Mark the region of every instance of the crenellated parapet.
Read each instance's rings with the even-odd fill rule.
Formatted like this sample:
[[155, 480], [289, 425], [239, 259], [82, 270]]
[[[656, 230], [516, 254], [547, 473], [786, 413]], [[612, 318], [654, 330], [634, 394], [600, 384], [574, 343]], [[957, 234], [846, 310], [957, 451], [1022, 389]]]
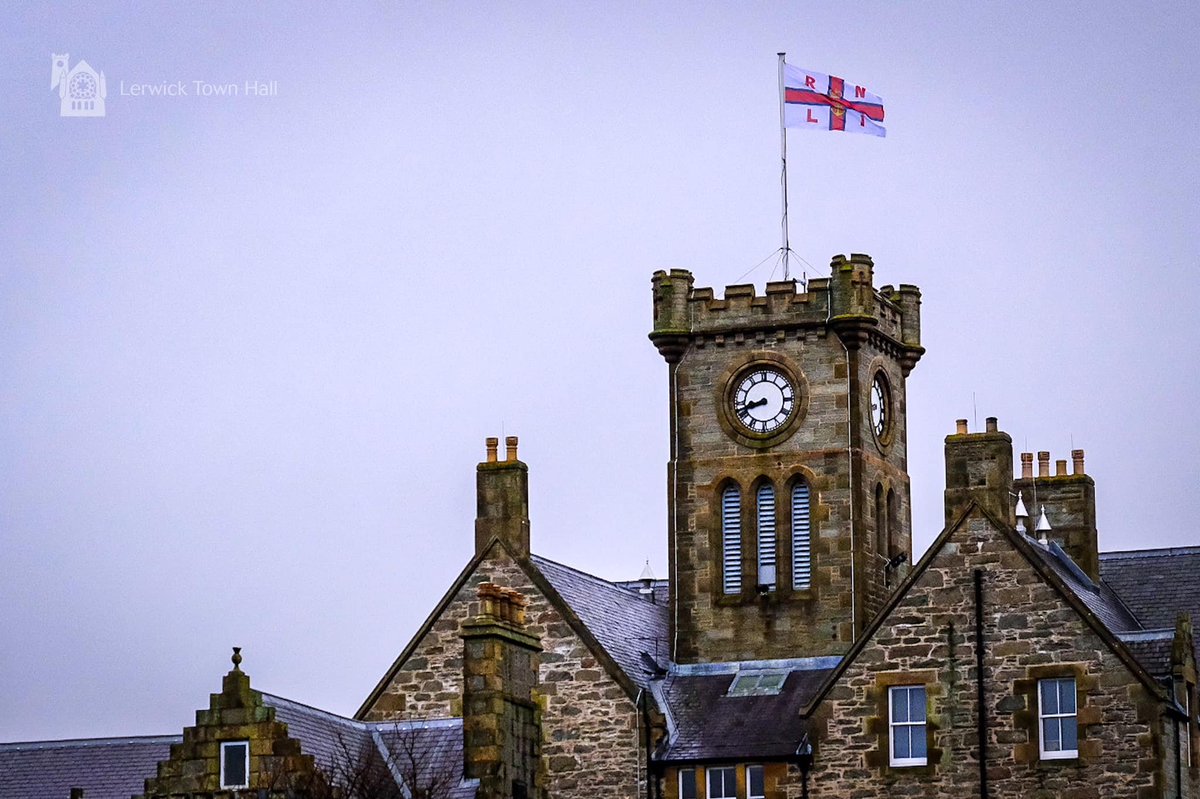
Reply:
[[831, 262], [831, 277], [810, 279], [804, 291], [796, 280], [769, 282], [760, 296], [752, 284], [727, 285], [723, 297], [717, 297], [711, 287], [695, 288], [692, 273], [681, 269], [656, 272], [653, 277], [654, 328], [650, 336], [667, 362], [677, 362], [691, 344], [722, 343], [726, 337], [743, 336], [752, 331], [758, 337], [786, 337], [790, 332], [832, 328], [851, 348], [873, 338], [883, 349], [894, 353], [908, 372], [924, 352], [920, 344], [920, 290], [912, 285], [873, 287], [873, 261], [866, 254], [836, 255]]

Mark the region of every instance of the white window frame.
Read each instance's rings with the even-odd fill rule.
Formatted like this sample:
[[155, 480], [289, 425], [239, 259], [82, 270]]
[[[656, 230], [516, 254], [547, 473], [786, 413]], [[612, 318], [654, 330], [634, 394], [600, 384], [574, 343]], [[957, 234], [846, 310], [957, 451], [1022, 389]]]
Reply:
[[[737, 770], [736, 766], [719, 766], [706, 769], [706, 777], [705, 782], [707, 790], [706, 795], [708, 799], [737, 799]], [[713, 790], [712, 776], [718, 772], [723, 774], [722, 785], [722, 793], [715, 793]], [[732, 793], [724, 793], [726, 780], [724, 776], [732, 776]]]
[[[241, 789], [249, 787], [250, 775], [250, 742], [245, 740], [221, 742], [220, 751], [220, 789]], [[244, 755], [244, 766], [245, 782], [238, 784], [232, 784], [227, 781], [226, 772], [226, 750], [235, 746], [243, 747]]]
[[[765, 784], [765, 771], [764, 766], [755, 764], [745, 766], [745, 775], [746, 783], [747, 799], [766, 799]], [[763, 793], [753, 793], [751, 774], [754, 770], [759, 773], [762, 784]]]
[[[1039, 755], [1042, 760], [1073, 759], [1078, 758], [1078, 713], [1077, 684], [1074, 676], [1052, 677], [1038, 680], [1037, 686]], [[1076, 734], [1076, 749], [1046, 750], [1045, 722], [1049, 720], [1056, 721], [1061, 724], [1061, 719], [1074, 719]], [[1043, 686], [1049, 683], [1055, 683], [1057, 692], [1057, 684], [1068, 680], [1071, 684], [1071, 694], [1075, 710], [1069, 713], [1046, 713], [1043, 705]], [[1062, 739], [1060, 726], [1060, 744]]]
[[699, 786], [696, 769], [692, 768], [680, 769], [678, 773], [678, 796], [682, 799], [686, 799], [684, 792], [684, 781], [685, 775], [690, 775], [692, 787], [692, 797], [697, 799], [700, 795]]
[[902, 728], [906, 730], [913, 730], [919, 728], [921, 739], [927, 742], [928, 728], [927, 705], [921, 721], [911, 721], [911, 711], [909, 712], [910, 720], [896, 721], [895, 704], [896, 692], [905, 691], [907, 705], [911, 708], [911, 696], [914, 689], [919, 689], [924, 703], [927, 703], [927, 690], [925, 685], [904, 685], [890, 686], [888, 690], [888, 722], [889, 766], [900, 768], [926, 766], [928, 762], [928, 746], [924, 757], [897, 757], [895, 753], [896, 730]]

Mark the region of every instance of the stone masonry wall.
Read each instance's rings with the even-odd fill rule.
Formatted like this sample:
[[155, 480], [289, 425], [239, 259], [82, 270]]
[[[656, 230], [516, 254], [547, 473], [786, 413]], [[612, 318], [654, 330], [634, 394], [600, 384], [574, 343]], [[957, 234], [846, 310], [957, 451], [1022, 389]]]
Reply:
[[644, 768], [637, 735], [638, 715], [633, 701], [609, 676], [565, 620], [511, 558], [496, 548], [464, 583], [376, 701], [361, 717], [370, 720], [460, 716], [462, 712], [462, 622], [477, 612], [477, 587], [486, 581], [520, 591], [529, 602], [526, 630], [541, 640], [539, 700], [542, 708], [542, 782], [553, 799], [608, 797], [633, 799], [644, 794]]
[[[979, 795], [973, 569], [983, 569], [988, 771], [991, 796], [1030, 799], [1087, 799], [1162, 796], [1160, 708], [1145, 688], [1082, 619], [1035, 570], [1008, 539], [977, 513], [950, 536], [930, 565], [852, 663], [816, 713], [817, 753], [810, 784], [812, 799], [823, 797], [959, 797]], [[1045, 762], [1038, 757], [1036, 687], [1038, 678], [1075, 675], [1078, 690], [1079, 758]], [[888, 766], [887, 686], [920, 683], [927, 686], [930, 753], [927, 767], [895, 768]], [[800, 797], [799, 777], [792, 768], [786, 796]]]
[[[691, 274], [680, 271], [655, 275], [655, 343], [672, 365], [674, 408], [672, 425], [675, 474], [669, 474], [673, 539], [669, 542], [678, 645], [674, 658], [681, 663], [823, 655], [847, 651], [860, 628], [884, 602], [908, 568], [883, 570], [890, 555], [911, 550], [909, 482], [906, 471], [905, 378], [919, 356], [919, 292], [913, 287], [874, 289], [870, 258], [834, 259], [831, 278], [809, 280], [807, 292], [797, 293], [795, 283], [768, 283], [761, 297], [750, 285], [729, 286], [719, 300], [709, 288], [693, 288]], [[775, 439], [753, 439], [728, 418], [729, 388], [744, 370], [767, 364], [788, 374], [796, 384], [799, 408]], [[799, 477], [808, 482], [812, 493], [812, 585], [799, 591], [791, 587], [789, 491]], [[775, 487], [778, 587], [760, 596], [756, 590], [755, 491], [764, 480]], [[720, 494], [731, 483], [741, 490], [743, 540], [740, 594], [723, 594]], [[877, 525], [873, 500], [876, 485], [892, 495], [892, 552], [881, 558], [876, 551]], [[890, 390], [892, 424], [880, 438], [871, 430], [871, 385], [882, 373]]]

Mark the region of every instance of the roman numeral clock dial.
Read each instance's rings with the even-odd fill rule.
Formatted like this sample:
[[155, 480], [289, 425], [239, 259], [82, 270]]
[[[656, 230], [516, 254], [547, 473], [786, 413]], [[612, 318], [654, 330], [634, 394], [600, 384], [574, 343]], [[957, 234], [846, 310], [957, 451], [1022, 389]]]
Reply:
[[769, 434], [781, 428], [795, 413], [797, 401], [796, 389], [786, 375], [774, 368], [762, 367], [746, 373], [737, 384], [732, 395], [733, 416], [742, 427], [751, 433], [759, 435]]

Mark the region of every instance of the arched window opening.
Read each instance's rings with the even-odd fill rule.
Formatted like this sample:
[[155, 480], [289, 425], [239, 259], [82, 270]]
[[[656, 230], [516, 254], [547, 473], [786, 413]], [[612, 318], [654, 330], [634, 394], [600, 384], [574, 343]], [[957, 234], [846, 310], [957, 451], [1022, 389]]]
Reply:
[[774, 591], [776, 587], [777, 562], [776, 557], [776, 519], [775, 494], [772, 486], [764, 483], [757, 491], [757, 525], [758, 573], [757, 584], [759, 591]]
[[741, 514], [740, 491], [736, 485], [730, 485], [725, 488], [722, 494], [721, 512], [722, 522], [722, 535], [723, 593], [728, 594], [737, 594], [741, 592]]
[[899, 554], [898, 517], [897, 499], [894, 490], [889, 489], [887, 496], [887, 549], [883, 554], [890, 559]]
[[885, 503], [884, 490], [882, 484], [877, 484], [875, 491], [874, 517], [875, 525], [875, 552], [886, 559], [888, 555], [887, 550], [887, 540], [888, 536], [887, 527], [887, 511]]
[[791, 497], [792, 586], [796, 590], [807, 590], [811, 585], [812, 562], [811, 543], [811, 515], [809, 486], [802, 478], [793, 484]]

